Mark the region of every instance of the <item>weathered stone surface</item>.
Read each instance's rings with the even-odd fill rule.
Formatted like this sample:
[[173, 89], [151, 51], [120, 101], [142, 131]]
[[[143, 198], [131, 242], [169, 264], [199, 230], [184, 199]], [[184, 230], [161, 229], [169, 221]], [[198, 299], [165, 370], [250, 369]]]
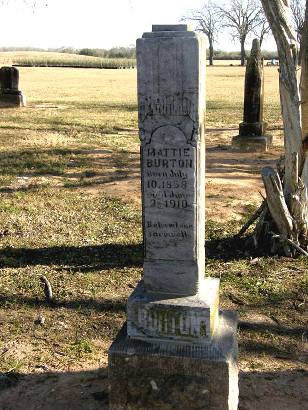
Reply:
[[239, 128], [240, 132], [239, 135], [244, 137], [251, 136], [262, 136], [265, 134], [267, 127], [267, 123], [263, 122], [256, 122], [250, 123], [246, 122], [242, 122], [241, 124], [240, 122]]
[[266, 135], [262, 136], [258, 136], [254, 137], [250, 136], [249, 138], [238, 136], [234, 137], [232, 141], [232, 147], [235, 151], [237, 149], [241, 151], [250, 152], [266, 152], [272, 145], [272, 135]]
[[26, 105], [26, 101], [24, 96], [22, 92], [18, 90], [19, 82], [19, 72], [17, 68], [13, 67], [2, 67], [0, 70], [0, 107], [18, 107]]
[[177, 25], [153, 25], [152, 28], [152, 32], [173, 31], [172, 32], [180, 31], [181, 32], [190, 30], [190, 29], [189, 25], [185, 24], [179, 24]]
[[219, 303], [219, 280], [214, 278], [207, 278], [203, 284], [204, 289], [200, 289], [198, 294], [194, 296], [180, 297], [175, 297], [171, 298], [166, 295], [159, 295], [151, 293], [147, 293], [142, 282], [138, 286], [128, 300], [127, 307], [128, 322], [127, 331], [129, 336], [134, 338], [143, 339], [173, 340], [177, 341], [201, 344], [210, 340], [214, 333], [217, 322]]
[[229, 312], [220, 312], [220, 323], [211, 342], [200, 346], [174, 343], [155, 343], [137, 340], [127, 337], [125, 326], [111, 347], [109, 353], [110, 410], [186, 409], [193, 410], [236, 410], [238, 405], [238, 372], [236, 364], [237, 357], [236, 326], [236, 315]]
[[154, 26], [152, 33], [146, 33], [137, 42], [139, 125], [141, 144], [142, 193], [144, 245], [144, 272], [143, 279], [129, 299], [127, 305], [127, 325], [109, 350], [110, 410], [189, 409], [236, 410], [238, 401], [237, 370], [236, 317], [231, 313], [219, 313], [219, 280], [212, 278], [204, 279], [205, 269], [204, 239], [205, 221], [205, 156], [204, 133], [205, 95], [205, 43], [203, 37], [187, 30], [186, 25]]
[[142, 39], [137, 40], [139, 123], [141, 141], [143, 210], [144, 228], [144, 282], [148, 291], [187, 295], [196, 294], [204, 273], [204, 190], [199, 188], [204, 186], [205, 149], [204, 144], [205, 82], [205, 45], [203, 36], [187, 31], [186, 25], [178, 25], [172, 31], [172, 26], [155, 26], [155, 30], [164, 30], [145, 34]]
[[261, 53], [260, 44], [258, 39], [254, 39], [252, 46], [251, 53], [246, 66], [245, 83], [244, 110], [243, 122], [239, 126], [239, 136], [234, 137], [232, 141], [233, 148], [248, 151], [255, 151], [260, 152], [267, 151], [272, 143], [272, 137], [266, 134], [267, 125], [263, 120], [264, 85], [264, 73], [263, 62]]
[[0, 70], [0, 85], [1, 91], [14, 91], [18, 92], [19, 82], [19, 72], [17, 68], [13, 67], [2, 67]]
[[24, 96], [21, 92], [18, 94], [9, 94], [11, 93], [0, 94], [0, 107], [4, 108], [15, 107], [22, 107], [26, 106], [26, 101]]
[[261, 52], [260, 44], [258, 39], [254, 39], [252, 45], [251, 53], [247, 63], [245, 77], [245, 86], [244, 109], [244, 117], [243, 119], [244, 123], [259, 123], [263, 121], [263, 111], [264, 89], [264, 74], [262, 57]]

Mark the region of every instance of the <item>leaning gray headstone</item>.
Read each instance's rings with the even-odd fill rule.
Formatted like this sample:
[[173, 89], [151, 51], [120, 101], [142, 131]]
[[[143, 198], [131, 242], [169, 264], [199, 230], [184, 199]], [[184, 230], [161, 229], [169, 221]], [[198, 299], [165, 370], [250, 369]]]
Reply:
[[19, 72], [17, 68], [13, 67], [2, 67], [0, 70], [0, 107], [22, 107], [26, 105], [25, 98], [23, 94], [19, 89]]
[[272, 136], [266, 134], [267, 124], [263, 120], [264, 85], [264, 69], [259, 40], [254, 38], [252, 45], [251, 53], [246, 66], [244, 100], [244, 116], [243, 121], [239, 126], [239, 135], [233, 138], [232, 145], [235, 149], [240, 149], [246, 151], [267, 151], [272, 143]]
[[137, 42], [139, 124], [141, 144], [142, 191], [144, 246], [144, 269], [143, 278], [127, 302], [127, 322], [112, 345], [109, 351], [110, 410], [163, 408], [187, 409], [236, 410], [238, 403], [237, 341], [236, 337], [237, 315], [232, 312], [219, 311], [219, 279], [204, 277], [205, 271], [204, 237], [205, 221], [205, 144], [204, 140], [206, 43], [203, 35], [188, 30], [186, 25], [153, 26], [153, 32], [144, 34]]

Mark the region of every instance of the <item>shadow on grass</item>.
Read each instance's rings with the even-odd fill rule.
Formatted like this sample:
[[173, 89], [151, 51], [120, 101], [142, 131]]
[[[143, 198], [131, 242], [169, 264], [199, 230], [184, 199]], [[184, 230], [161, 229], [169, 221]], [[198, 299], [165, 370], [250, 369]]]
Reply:
[[[0, 268], [18, 268], [27, 266], [44, 265], [53, 265], [64, 266], [72, 271], [87, 272], [87, 271], [104, 270], [112, 268], [133, 267], [141, 267], [143, 263], [143, 247], [142, 243], [136, 244], [119, 244], [109, 243], [105, 244], [92, 246], [58, 246], [42, 248], [14, 248], [8, 247], [0, 250]], [[220, 260], [224, 262], [231, 261], [238, 259], [248, 259], [252, 257], [264, 255], [259, 250], [255, 250], [247, 245], [249, 238], [240, 238], [233, 236], [229, 236], [224, 238], [207, 239], [205, 245], [207, 259]]]
[[[73, 102], [72, 105], [76, 108], [83, 110], [90, 110], [94, 108], [96, 110], [101, 110], [103, 113], [116, 111], [129, 112], [137, 112], [138, 107], [137, 106], [137, 102], [129, 103], [125, 103], [121, 102], [117, 103], [110, 103], [106, 104], [105, 102], [100, 101], [97, 101], [89, 103], [83, 102]], [[62, 105], [60, 101], [59, 103], [60, 107]]]
[[281, 336], [291, 335], [295, 335], [302, 336], [308, 330], [303, 327], [293, 327], [285, 326], [281, 323], [277, 324], [252, 322], [243, 320], [240, 320], [238, 325], [240, 330], [246, 330], [251, 331], [257, 333], [264, 333], [268, 332], [270, 333], [274, 333]]
[[274, 345], [270, 342], [259, 341], [253, 340], [248, 340], [250, 341], [245, 340], [245, 341], [239, 344], [240, 350], [244, 351], [249, 353], [258, 354], [258, 353], [263, 355], [272, 356], [277, 358], [281, 358], [290, 359], [294, 361], [295, 358], [291, 356], [293, 356], [287, 349], [282, 346], [279, 347]]
[[252, 249], [250, 238], [233, 236], [229, 236], [221, 238], [207, 239], [205, 243], [206, 255], [208, 259], [220, 260], [226, 262], [242, 259], [248, 259], [252, 257], [264, 256], [263, 251]]
[[[104, 150], [76, 149], [50, 149], [28, 149], [4, 152], [0, 153], [1, 170], [0, 174], [4, 176], [26, 177], [53, 176], [62, 181], [65, 188], [75, 188], [99, 186], [119, 181], [140, 180], [140, 153], [129, 149], [120, 151], [116, 148]], [[255, 158], [244, 153], [240, 156], [229, 148], [225, 150], [220, 146], [207, 148], [207, 170], [212, 178], [219, 178], [248, 180], [255, 179], [263, 166], [274, 166], [274, 160], [266, 157]], [[22, 186], [8, 186], [0, 187], [0, 192], [8, 193], [38, 189], [35, 183], [27, 185], [23, 182]], [[119, 132], [121, 128], [115, 126], [111, 133]], [[123, 128], [124, 133], [130, 131]]]
[[[63, 409], [86, 410], [107, 410], [109, 399], [107, 367], [91, 371], [65, 372], [48, 372], [36, 374], [10, 373], [3, 373], [0, 382], [0, 408], [8, 410], [24, 410], [26, 405], [27, 410], [59, 410]], [[291, 410], [303, 410], [307, 404], [308, 396], [306, 387], [308, 373], [301, 369], [296, 370], [276, 371], [255, 371], [239, 372], [239, 410], [257, 409], [276, 410], [286, 409]], [[158, 378], [157, 383], [161, 383]], [[173, 377], [172, 371], [170, 377]]]
[[13, 295], [9, 296], [0, 294], [0, 306], [23, 306], [27, 305], [29, 307], [46, 307], [55, 309], [59, 308], [74, 309], [81, 310], [79, 309], [95, 310], [99, 312], [121, 313], [125, 313], [126, 307], [126, 299], [105, 299], [99, 300], [91, 298], [87, 299], [83, 299], [55, 300], [51, 302], [41, 299], [37, 297], [30, 297], [18, 295]]
[[[3, 123], [0, 127], [0, 130], [36, 131], [53, 132], [66, 131], [70, 132], [72, 128], [81, 132], [91, 133], [115, 134], [118, 132], [139, 133], [135, 128], [129, 128], [118, 125], [112, 126], [107, 120], [99, 122], [93, 125], [85, 124], [82, 119], [76, 119], [76, 111], [78, 117], [78, 110], [82, 111], [94, 112], [96, 117], [101, 113], [101, 118], [107, 115], [113, 115], [115, 112], [125, 114], [130, 114], [137, 113], [137, 103], [125, 104], [121, 103], [113, 103], [107, 104], [99, 101], [88, 103], [73, 103], [66, 105], [60, 102], [44, 104], [31, 104], [20, 113], [28, 116], [31, 109], [30, 114], [34, 116], [32, 121], [27, 116], [27, 121], [24, 125], [20, 120], [20, 114], [19, 112], [17, 117], [16, 112], [11, 113], [10, 117], [5, 119], [18, 124], [18, 126]], [[59, 116], [54, 115], [50, 116], [50, 109]], [[70, 110], [68, 116], [67, 112], [68, 107]], [[37, 116], [34, 115], [35, 109]]]
[[211, 147], [207, 147], [206, 172], [210, 174], [212, 179], [216, 174], [228, 180], [236, 180], [238, 179], [243, 180], [255, 178], [261, 175], [261, 169], [266, 166], [276, 167], [277, 160], [261, 154], [256, 159], [256, 155], [251, 153], [236, 151], [232, 150], [231, 145], [219, 145]]
[[[42, 248], [14, 248], [8, 247], [0, 250], [0, 268], [18, 268], [31, 265], [54, 265], [63, 266], [73, 271], [85, 272], [99, 270], [104, 270], [112, 268], [133, 267], [141, 267], [143, 263], [143, 247], [142, 243], [136, 244], [120, 244], [108, 243], [108, 244], [84, 246], [58, 246]], [[247, 237], [230, 236], [222, 238], [207, 239], [205, 243], [206, 254], [206, 258], [226, 262], [242, 259], [250, 259], [254, 257], [267, 256], [265, 249], [253, 249], [251, 238]]]
[[301, 336], [307, 332], [307, 329], [303, 327], [289, 327], [282, 324], [277, 324], [250, 322], [252, 321], [239, 320], [239, 329], [244, 331], [246, 330], [251, 331], [257, 333], [267, 333], [276, 334], [281, 336], [294, 335]]
[[[206, 257], [208, 259], [218, 260], [224, 262], [229, 262], [241, 260], [250, 260], [254, 258], [272, 258], [278, 257], [285, 261], [285, 256], [281, 248], [280, 252], [277, 248], [275, 255], [270, 251], [271, 245], [268, 243], [259, 243], [257, 249], [254, 245], [253, 236], [250, 234], [240, 237], [235, 234], [220, 238], [207, 239], [205, 243]], [[296, 261], [296, 258], [290, 260]]]
[[0, 250], [0, 268], [18, 268], [27, 266], [44, 265], [56, 265], [65, 267], [72, 271], [85, 272], [101, 271], [113, 268], [134, 267], [141, 267], [143, 262], [143, 248], [142, 244], [129, 245], [115, 244], [110, 244], [101, 245], [73, 247], [65, 246], [40, 248], [36, 249], [30, 248], [7, 248]]
[[239, 104], [235, 106], [233, 102], [231, 101], [228, 102], [220, 100], [211, 100], [207, 101], [207, 110], [213, 112], [218, 111], [238, 112], [242, 111], [242, 104]]
[[0, 153], [1, 169], [1, 175], [20, 176], [55, 175], [57, 176], [63, 174], [65, 169], [73, 166], [78, 167], [85, 166], [91, 163], [90, 158], [87, 157], [87, 150], [58, 149], [26, 149], [28, 150], [4, 151]]
[[[83, 186], [89, 186], [110, 183], [115, 181], [140, 178], [139, 173], [140, 164], [139, 159], [139, 153], [127, 151], [100, 150], [44, 149], [28, 149], [28, 150], [4, 152], [0, 153], [0, 158], [1, 166], [0, 175], [20, 177], [27, 178], [41, 176], [55, 176], [63, 179], [66, 188], [71, 188]], [[37, 189], [36, 185], [31, 184], [19, 187], [13, 186], [0, 187], [0, 192], [7, 193]]]

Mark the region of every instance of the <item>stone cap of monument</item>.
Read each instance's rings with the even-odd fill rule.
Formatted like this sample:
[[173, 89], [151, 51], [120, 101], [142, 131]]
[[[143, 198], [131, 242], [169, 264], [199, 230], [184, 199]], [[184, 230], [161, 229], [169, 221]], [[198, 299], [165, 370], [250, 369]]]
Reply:
[[252, 45], [251, 51], [250, 58], [256, 58], [260, 60], [261, 60], [262, 55], [261, 54], [261, 48], [259, 38], [258, 40], [257, 38], [253, 40]]
[[152, 25], [152, 32], [171, 31], [193, 31], [189, 25], [185, 24], [174, 24], [170, 25], [166, 24], [161, 24], [157, 25]]
[[201, 33], [198, 33], [194, 32], [190, 26], [186, 24], [162, 24], [160, 25], [152, 25], [152, 32], [148, 32], [143, 34], [142, 38], [164, 37], [199, 37]]

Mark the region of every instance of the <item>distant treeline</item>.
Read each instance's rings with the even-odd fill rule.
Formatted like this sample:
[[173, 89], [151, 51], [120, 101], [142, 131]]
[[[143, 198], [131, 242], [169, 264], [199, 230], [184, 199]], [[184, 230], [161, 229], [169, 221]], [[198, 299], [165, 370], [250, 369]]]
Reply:
[[131, 59], [135, 58], [136, 53], [135, 51], [135, 47], [114, 47], [110, 49], [90, 48], [76, 49], [72, 47], [49, 48], [47, 49], [32, 47], [0, 47], [0, 52], [28, 51], [49, 52], [56, 52], [81, 55], [97, 57], [104, 58], [127, 58]]
[[[90, 48], [77, 49], [70, 47], [51, 48], [47, 49], [31, 47], [0, 47], [0, 52], [13, 51], [27, 51], [56, 52], [89, 56], [104, 58], [115, 58], [126, 59], [124, 58], [133, 59], [136, 57], [136, 52], [135, 47], [114, 47], [110, 49]], [[229, 52], [221, 50], [216, 50], [214, 53], [214, 60], [240, 60], [240, 51], [235, 51]], [[263, 55], [264, 59], [269, 60], [278, 58], [277, 51], [263, 51]], [[251, 51], [247, 51], [246, 54], [248, 57]]]
[[47, 50], [42, 48], [28, 47], [0, 47], [0, 52], [6, 52], [23, 51], [45, 51]]
[[[235, 51], [229, 52], [221, 50], [218, 50], [214, 51], [214, 60], [239, 60], [241, 59], [241, 55], [239, 51]], [[278, 59], [278, 55], [277, 51], [262, 51], [263, 58], [266, 60], [277, 59]], [[247, 49], [246, 54], [247, 58], [250, 54], [250, 50], [248, 51]]]
[[89, 48], [85, 48], [78, 50], [78, 54], [82, 55], [98, 57], [105, 58], [135, 58], [136, 56], [136, 51], [135, 47], [113, 47], [115, 48], [107, 49], [103, 49], [95, 48], [97, 49]]

